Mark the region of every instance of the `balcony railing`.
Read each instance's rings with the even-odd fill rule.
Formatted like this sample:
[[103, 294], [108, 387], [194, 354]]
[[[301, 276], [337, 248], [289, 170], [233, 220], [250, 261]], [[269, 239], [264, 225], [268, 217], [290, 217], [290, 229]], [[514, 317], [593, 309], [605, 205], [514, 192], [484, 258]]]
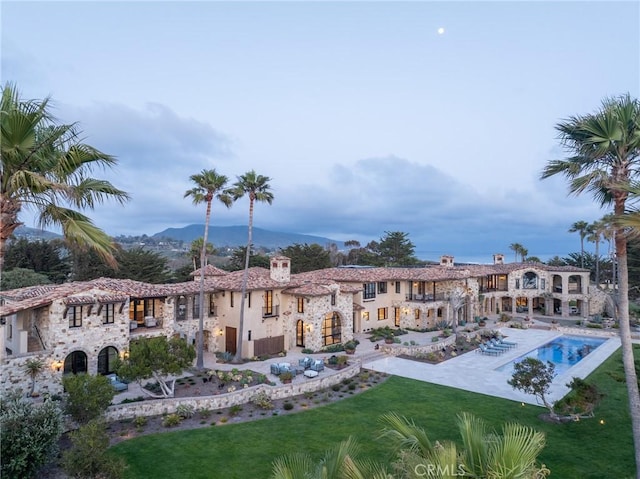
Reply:
[[406, 295], [406, 301], [419, 302], [425, 302], [442, 301], [446, 300], [445, 293], [427, 294], [412, 294], [414, 293]]
[[277, 305], [269, 308], [265, 307], [262, 308], [262, 317], [265, 318], [279, 316], [279, 305]]

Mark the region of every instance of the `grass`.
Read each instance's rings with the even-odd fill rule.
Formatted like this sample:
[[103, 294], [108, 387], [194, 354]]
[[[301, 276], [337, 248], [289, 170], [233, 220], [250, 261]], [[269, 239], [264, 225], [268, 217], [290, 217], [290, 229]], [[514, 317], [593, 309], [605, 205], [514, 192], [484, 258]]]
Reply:
[[[147, 436], [123, 442], [112, 448], [111, 452], [126, 459], [129, 466], [126, 478], [206, 478], [219, 476], [224, 470], [224, 478], [269, 478], [274, 457], [303, 450], [320, 460], [324, 451], [350, 435], [358, 438], [365, 456], [382, 461], [390, 459], [388, 450], [381, 441], [375, 440], [381, 428], [376, 418], [389, 411], [395, 411], [412, 419], [427, 431], [431, 439], [460, 441], [455, 425], [455, 415], [465, 410], [483, 418], [498, 429], [505, 422], [513, 421], [532, 426], [546, 434], [547, 444], [539, 459], [552, 470], [552, 477], [569, 478], [635, 477], [632, 435], [625, 384], [620, 379], [622, 373], [621, 354], [618, 350], [588, 378], [607, 394], [597, 409], [595, 418], [561, 425], [543, 422], [538, 417], [545, 409], [515, 402], [397, 377], [393, 377], [374, 389], [329, 405], [292, 415], [266, 418], [257, 421], [220, 427], [172, 432]], [[636, 357], [640, 357], [640, 348], [635, 348]]]

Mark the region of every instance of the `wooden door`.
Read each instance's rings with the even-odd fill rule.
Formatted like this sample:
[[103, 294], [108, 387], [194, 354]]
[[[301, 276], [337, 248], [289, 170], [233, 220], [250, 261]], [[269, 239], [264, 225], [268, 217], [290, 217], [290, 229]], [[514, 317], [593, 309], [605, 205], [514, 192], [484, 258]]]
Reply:
[[237, 348], [237, 328], [229, 327], [227, 326], [225, 329], [225, 351], [232, 354], [236, 354]]

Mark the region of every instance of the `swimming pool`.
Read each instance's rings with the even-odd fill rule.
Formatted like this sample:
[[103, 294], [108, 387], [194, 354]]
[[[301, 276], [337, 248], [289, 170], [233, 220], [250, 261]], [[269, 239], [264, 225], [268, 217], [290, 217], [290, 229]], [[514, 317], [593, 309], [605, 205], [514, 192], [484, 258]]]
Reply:
[[521, 361], [527, 357], [532, 357], [540, 360], [545, 363], [548, 361], [552, 362], [555, 366], [556, 375], [561, 375], [584, 358], [599, 346], [604, 343], [607, 339], [579, 336], [563, 335], [545, 344], [534, 350], [527, 353], [496, 369], [497, 371], [513, 373], [514, 364]]

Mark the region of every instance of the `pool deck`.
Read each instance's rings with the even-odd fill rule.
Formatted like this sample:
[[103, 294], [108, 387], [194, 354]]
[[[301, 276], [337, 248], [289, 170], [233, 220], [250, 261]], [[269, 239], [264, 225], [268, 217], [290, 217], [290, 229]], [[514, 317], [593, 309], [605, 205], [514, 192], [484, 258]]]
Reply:
[[[526, 330], [504, 328], [499, 330], [510, 341], [518, 343], [518, 347], [512, 349], [497, 357], [482, 354], [478, 351], [467, 353], [439, 364], [435, 365], [389, 356], [363, 365], [369, 369], [390, 374], [451, 387], [516, 401], [528, 404], [541, 405], [533, 396], [514, 389], [506, 383], [511, 374], [505, 372], [495, 371], [495, 369], [564, 334], [556, 331], [530, 329]], [[548, 398], [549, 402], [553, 402], [563, 397], [570, 389], [565, 385], [574, 377], [584, 378], [594, 370], [620, 346], [620, 338], [614, 337], [609, 339], [574, 366], [554, 379], [549, 391]]]

